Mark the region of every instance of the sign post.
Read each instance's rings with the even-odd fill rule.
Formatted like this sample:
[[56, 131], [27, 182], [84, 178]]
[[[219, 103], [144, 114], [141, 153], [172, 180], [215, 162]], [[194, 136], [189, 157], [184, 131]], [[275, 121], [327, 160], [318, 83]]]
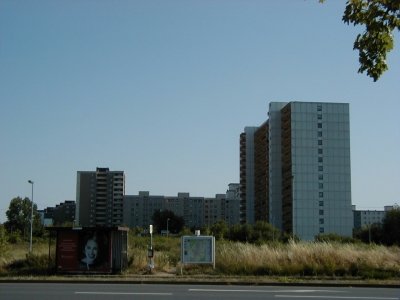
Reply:
[[154, 258], [153, 241], [153, 225], [149, 225], [150, 241], [150, 247], [148, 247], [148, 251], [149, 265], [149, 270], [151, 274], [152, 270], [153, 268], [154, 270]]

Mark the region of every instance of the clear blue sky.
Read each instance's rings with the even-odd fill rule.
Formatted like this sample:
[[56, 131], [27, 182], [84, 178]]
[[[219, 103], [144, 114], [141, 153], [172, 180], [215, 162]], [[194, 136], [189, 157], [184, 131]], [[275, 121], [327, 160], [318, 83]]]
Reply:
[[142, 1], [52, 1], [0, 0], [0, 221], [6, 221], [5, 214], [12, 197], [30, 197], [31, 189], [27, 179], [35, 181], [34, 200], [40, 209], [68, 200], [76, 200], [76, 171], [108, 167], [112, 170], [124, 170], [126, 177], [126, 194], [136, 194], [141, 190], [149, 190], [152, 194], [175, 195], [179, 192], [189, 192], [194, 196], [210, 196], [225, 192], [228, 183], [239, 182], [239, 135], [245, 126], [259, 125], [266, 121], [269, 101], [318, 101], [350, 103], [352, 175], [352, 202], [360, 208], [379, 209], [400, 201], [399, 151], [400, 141], [400, 36], [396, 34], [396, 47], [389, 55], [390, 70], [375, 84], [367, 75], [357, 74], [358, 58], [352, 47], [355, 36], [363, 28], [344, 25], [341, 20], [346, 1], [329, 0], [320, 5], [317, 0], [299, 1], [262, 0]]

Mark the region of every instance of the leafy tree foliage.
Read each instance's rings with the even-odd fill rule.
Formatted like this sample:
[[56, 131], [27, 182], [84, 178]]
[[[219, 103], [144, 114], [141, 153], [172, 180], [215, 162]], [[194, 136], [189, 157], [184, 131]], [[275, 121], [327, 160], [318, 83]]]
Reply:
[[373, 242], [371, 243], [390, 245], [400, 245], [400, 207], [396, 207], [392, 210], [387, 212], [383, 220], [382, 224], [372, 224], [368, 227], [358, 230], [354, 233], [354, 237], [366, 243]]
[[221, 220], [213, 224], [210, 229], [211, 233], [217, 238], [215, 239], [222, 239], [226, 237], [228, 232], [228, 226], [226, 222]]
[[254, 225], [246, 224], [240, 224], [234, 225], [229, 228], [229, 232], [227, 237], [231, 240], [236, 241], [253, 243], [257, 243], [259, 244], [270, 241], [282, 241], [282, 236], [280, 231], [267, 222], [257, 221]]
[[245, 223], [246, 224], [239, 224], [229, 225], [224, 221], [222, 220], [215, 223], [209, 227], [203, 227], [200, 232], [204, 235], [212, 235], [216, 237], [216, 239], [224, 239], [241, 242], [262, 244], [263, 243], [273, 241], [284, 241], [282, 234], [279, 230], [267, 222], [262, 221], [258, 221], [253, 225]]
[[174, 233], [178, 233], [183, 229], [184, 223], [184, 219], [181, 217], [175, 215], [174, 212], [167, 210], [158, 211], [156, 210], [152, 216], [153, 224], [158, 232], [161, 232], [161, 230], [166, 230], [167, 228], [167, 221], [168, 223], [168, 228], [169, 232]]
[[400, 30], [400, 0], [348, 0], [342, 20], [348, 24], [352, 23], [354, 26], [359, 25], [365, 25], [365, 31], [357, 36], [354, 45], [353, 49], [359, 51], [359, 59], [360, 67], [358, 71], [360, 73], [366, 72], [375, 82], [388, 68], [386, 60], [387, 53], [393, 49], [394, 43], [393, 30]]
[[382, 224], [379, 223], [375, 223], [361, 229], [355, 231], [353, 235], [357, 239], [361, 240], [362, 242], [367, 243], [382, 244], [383, 242], [383, 231]]
[[[12, 234], [20, 233], [24, 236], [28, 236], [28, 233], [30, 230], [31, 208], [32, 202], [29, 198], [16, 197], [11, 200], [9, 207], [6, 213], [7, 220], [4, 224], [8, 232]], [[40, 221], [40, 217], [38, 213], [36, 203], [33, 206], [33, 235], [38, 236], [42, 235], [44, 230], [42, 225]]]
[[355, 243], [356, 241], [355, 239], [350, 237], [344, 236], [339, 235], [334, 233], [326, 233], [324, 234], [320, 234], [316, 236], [315, 237], [315, 241], [318, 242], [328, 242], [347, 243]]
[[392, 245], [395, 244], [400, 245], [400, 207], [396, 207], [392, 210], [387, 212], [387, 213], [383, 221], [383, 239], [384, 243], [388, 245]]

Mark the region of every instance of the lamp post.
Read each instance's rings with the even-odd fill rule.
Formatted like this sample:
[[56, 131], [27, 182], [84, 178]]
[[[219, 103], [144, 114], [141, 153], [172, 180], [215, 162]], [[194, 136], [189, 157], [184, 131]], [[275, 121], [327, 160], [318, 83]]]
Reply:
[[292, 188], [291, 195], [292, 199], [291, 200], [292, 205], [291, 206], [291, 210], [292, 210], [291, 214], [292, 218], [291, 222], [292, 226], [292, 238], [294, 242], [294, 232], [293, 211], [293, 207], [295, 192], [294, 194], [295, 177], [293, 173], [292, 172], [291, 179]]
[[369, 220], [368, 225], [369, 239], [369, 244], [371, 244], [371, 224]]
[[29, 251], [31, 254], [32, 250], [32, 242], [33, 224], [33, 190], [34, 182], [32, 180], [28, 180], [28, 184], [29, 182], [31, 185], [31, 202], [31, 211], [30, 228], [30, 244]]
[[169, 224], [170, 218], [167, 218], [167, 238], [169, 234]]

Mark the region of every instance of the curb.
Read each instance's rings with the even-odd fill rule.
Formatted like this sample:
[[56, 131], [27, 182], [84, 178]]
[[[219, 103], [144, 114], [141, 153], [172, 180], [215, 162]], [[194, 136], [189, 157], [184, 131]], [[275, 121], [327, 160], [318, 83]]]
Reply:
[[333, 280], [328, 280], [289, 278], [279, 278], [275, 280], [260, 277], [256, 278], [231, 277], [223, 278], [220, 277], [216, 278], [172, 277], [159, 277], [147, 276], [145, 277], [136, 277], [132, 278], [126, 277], [112, 278], [108, 277], [102, 278], [95, 277], [55, 278], [36, 278], [32, 277], [10, 278], [0, 278], [0, 283], [54, 283], [77, 284], [150, 284], [166, 284], [189, 285], [232, 285], [255, 286], [295, 286], [328, 287], [357, 287], [380, 288], [400, 288], [400, 280], [381, 281]]

